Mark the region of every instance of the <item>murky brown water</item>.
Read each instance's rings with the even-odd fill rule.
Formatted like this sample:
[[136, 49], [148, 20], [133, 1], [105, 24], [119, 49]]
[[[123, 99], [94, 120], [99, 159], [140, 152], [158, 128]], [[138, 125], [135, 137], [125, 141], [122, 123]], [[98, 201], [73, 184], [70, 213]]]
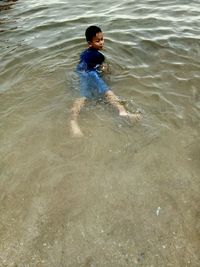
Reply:
[[[171, 266], [175, 267], [200, 266], [200, 134], [200, 73], [200, 44], [199, 40], [200, 16], [199, 1], [121, 1], [117, 0], [109, 4], [105, 1], [60, 1], [52, 0], [47, 2], [42, 0], [36, 2], [31, 1], [18, 1], [8, 10], [0, 11], [0, 124], [0, 150], [1, 156], [0, 171], [0, 266], [37, 267], [73, 267], [77, 266], [114, 267], [129, 266], [162, 267]], [[110, 86], [124, 101], [127, 108], [131, 111], [141, 109], [145, 116], [141, 123], [133, 125], [119, 118], [116, 113], [108, 104], [91, 102], [83, 109], [79, 121], [85, 137], [77, 140], [71, 137], [68, 123], [71, 106], [78, 93], [74, 71], [80, 52], [85, 48], [84, 31], [87, 26], [96, 23], [104, 30], [106, 40], [104, 53], [111, 66], [112, 72], [108, 78]]]

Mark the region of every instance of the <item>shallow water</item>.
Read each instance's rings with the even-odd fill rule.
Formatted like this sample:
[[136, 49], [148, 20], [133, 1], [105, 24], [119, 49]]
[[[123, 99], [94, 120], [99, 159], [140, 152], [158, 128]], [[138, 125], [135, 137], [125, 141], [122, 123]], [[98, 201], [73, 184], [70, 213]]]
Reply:
[[[70, 1], [29, 1], [17, 1], [11, 8], [0, 12], [0, 141], [1, 162], [0, 191], [0, 258], [1, 266], [50, 266], [54, 267], [75, 266], [153, 266], [157, 267], [176, 266], [200, 266], [200, 220], [199, 213], [200, 195], [200, 144], [199, 130], [200, 108], [200, 44], [199, 35], [200, 24], [199, 1], [161, 1], [155, 0], [113, 1], [111, 5], [104, 1]], [[144, 117], [141, 123], [133, 125], [119, 118], [115, 110], [107, 104], [94, 102], [88, 103], [81, 113], [79, 121], [85, 136], [81, 139], [72, 138], [69, 127], [70, 109], [74, 100], [78, 95], [77, 83], [74, 71], [80, 53], [86, 46], [84, 36], [85, 27], [92, 24], [98, 24], [105, 32], [105, 46], [104, 53], [111, 67], [111, 74], [107, 78], [109, 84], [120, 97], [129, 111], [140, 109], [143, 113]]]

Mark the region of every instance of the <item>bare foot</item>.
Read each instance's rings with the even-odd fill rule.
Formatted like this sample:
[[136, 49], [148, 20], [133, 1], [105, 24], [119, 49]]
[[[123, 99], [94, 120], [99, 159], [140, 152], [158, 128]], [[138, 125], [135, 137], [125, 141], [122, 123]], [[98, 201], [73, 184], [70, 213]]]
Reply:
[[83, 134], [80, 128], [75, 120], [72, 120], [70, 121], [71, 129], [73, 137], [77, 137], [78, 138], [83, 136]]
[[128, 118], [130, 121], [132, 123], [140, 121], [142, 118], [142, 114], [140, 113], [131, 113], [124, 111], [123, 111], [118, 114], [122, 117]]

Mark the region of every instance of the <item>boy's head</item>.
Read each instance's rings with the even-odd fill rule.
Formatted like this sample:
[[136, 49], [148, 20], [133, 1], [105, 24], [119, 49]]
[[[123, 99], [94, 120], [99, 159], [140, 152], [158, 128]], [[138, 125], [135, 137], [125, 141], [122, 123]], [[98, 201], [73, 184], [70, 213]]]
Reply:
[[98, 26], [90, 26], [86, 29], [85, 33], [86, 39], [89, 45], [89, 47], [99, 50], [101, 50], [103, 48], [104, 42], [103, 34], [101, 30]]

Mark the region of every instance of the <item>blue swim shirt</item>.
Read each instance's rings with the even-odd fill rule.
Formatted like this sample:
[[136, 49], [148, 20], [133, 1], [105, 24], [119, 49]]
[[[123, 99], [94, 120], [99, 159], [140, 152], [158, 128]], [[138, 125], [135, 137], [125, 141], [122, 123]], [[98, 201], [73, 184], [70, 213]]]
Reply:
[[105, 58], [103, 54], [102, 54], [97, 50], [93, 48], [89, 48], [82, 52], [80, 56], [80, 60], [77, 66], [77, 72], [79, 76], [80, 84], [80, 93], [82, 97], [91, 98], [98, 98], [103, 96], [109, 89], [109, 88], [102, 78], [98, 69], [99, 66], [104, 62]]
[[80, 57], [80, 61], [77, 67], [77, 70], [80, 71], [88, 71], [95, 70], [104, 62], [105, 58], [103, 54], [101, 53], [96, 49], [92, 48], [89, 48], [87, 49], [81, 53]]

